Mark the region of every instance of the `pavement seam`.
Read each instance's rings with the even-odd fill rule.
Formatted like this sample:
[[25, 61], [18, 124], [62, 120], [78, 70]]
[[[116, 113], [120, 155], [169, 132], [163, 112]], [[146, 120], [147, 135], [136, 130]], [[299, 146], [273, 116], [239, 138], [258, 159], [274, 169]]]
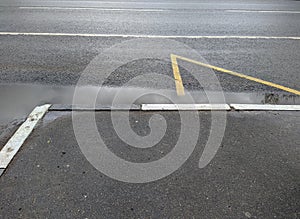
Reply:
[[89, 112], [106, 111], [174, 111], [178, 110], [189, 111], [193, 110], [202, 111], [210, 111], [214, 110], [221, 111], [300, 111], [300, 105], [286, 105], [264, 104], [145, 104], [135, 105], [129, 106], [131, 105], [126, 105], [125, 107], [121, 106], [107, 106], [109, 105], [101, 106], [101, 105], [93, 107], [77, 106], [71, 105], [67, 105], [53, 104], [49, 109], [49, 111], [81, 111], [86, 112], [91, 111]]

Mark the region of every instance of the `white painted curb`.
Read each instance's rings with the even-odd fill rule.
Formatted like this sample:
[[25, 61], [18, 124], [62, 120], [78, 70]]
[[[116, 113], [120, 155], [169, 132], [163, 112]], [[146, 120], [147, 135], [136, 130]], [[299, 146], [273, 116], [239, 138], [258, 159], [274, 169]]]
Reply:
[[203, 111], [220, 110], [224, 111], [225, 110], [229, 110], [231, 109], [229, 105], [227, 104], [142, 104], [141, 109], [144, 111], [151, 111], [168, 110], [172, 111], [173, 110], [196, 110]]
[[[188, 110], [207, 111], [227, 111], [231, 110], [242, 111], [300, 111], [300, 105], [279, 105], [257, 104], [141, 104], [141, 111], [170, 111], [183, 110], [190, 111]], [[26, 120], [19, 128], [9, 140], [0, 152], [0, 177], [2, 174], [21, 147], [24, 142], [28, 137], [31, 133], [38, 122], [45, 114], [51, 106], [49, 103], [45, 105], [36, 107], [30, 114]]]
[[205, 111], [212, 111], [216, 110], [221, 111], [227, 111], [231, 110], [240, 111], [300, 111], [300, 105], [281, 105], [261, 104], [142, 104], [141, 106], [141, 110], [146, 111], [158, 111], [165, 110], [169, 111], [182, 110], [186, 111], [190, 110]]
[[279, 105], [261, 104], [230, 104], [230, 107], [235, 110], [240, 111], [300, 111], [300, 105]]
[[27, 118], [26, 120], [19, 128], [9, 140], [0, 152], [0, 169], [6, 169], [9, 164], [20, 148], [24, 142], [33, 130], [36, 125], [38, 122], [44, 115], [48, 110], [51, 105], [50, 104], [46, 104], [46, 105], [36, 107], [30, 114]]

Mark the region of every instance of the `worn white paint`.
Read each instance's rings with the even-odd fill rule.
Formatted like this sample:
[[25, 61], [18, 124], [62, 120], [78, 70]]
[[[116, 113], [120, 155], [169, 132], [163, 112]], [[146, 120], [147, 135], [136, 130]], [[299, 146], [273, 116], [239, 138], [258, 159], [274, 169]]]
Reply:
[[279, 105], [261, 104], [230, 104], [230, 107], [234, 109], [234, 110], [243, 111], [281, 111], [300, 111], [300, 105]]
[[119, 34], [102, 34], [80, 33], [52, 33], [24, 32], [0, 32], [0, 37], [1, 35], [14, 36], [47, 36], [68, 37], [112, 37], [133, 38], [152, 38], [173, 39], [179, 38], [188, 39], [259, 39], [270, 40], [274, 39], [279, 40], [300, 40], [300, 36], [208, 36], [198, 35], [194, 36], [182, 35], [141, 35]]
[[121, 11], [138, 12], [159, 12], [168, 11], [170, 10], [162, 9], [144, 9], [126, 8], [106, 8], [88, 7], [19, 7], [19, 9], [23, 10], [27, 9], [28, 10], [87, 10], [104, 11]]
[[5, 169], [19, 150], [22, 145], [27, 138], [30, 134], [38, 122], [44, 115], [47, 111], [51, 105], [50, 104], [46, 104], [46, 105], [36, 107], [30, 114], [27, 118], [26, 120], [19, 128], [9, 140], [0, 152], [0, 169]]
[[151, 111], [168, 110], [172, 111], [173, 110], [199, 110], [199, 111], [203, 110], [207, 111], [216, 110], [230, 110], [230, 106], [227, 104], [142, 104], [141, 109], [144, 111]]

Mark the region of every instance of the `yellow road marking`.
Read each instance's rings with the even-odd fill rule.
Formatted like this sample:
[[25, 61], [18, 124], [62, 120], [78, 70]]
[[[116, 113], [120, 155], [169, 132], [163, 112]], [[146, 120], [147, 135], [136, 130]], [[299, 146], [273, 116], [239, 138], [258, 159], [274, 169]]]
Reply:
[[184, 87], [182, 81], [181, 76], [180, 74], [178, 65], [177, 60], [175, 55], [171, 54], [171, 59], [173, 72], [175, 80], [176, 89], [178, 97], [179, 96], [183, 96], [185, 95], [184, 91]]
[[[207, 64], [177, 55], [171, 54], [172, 64], [172, 66], [176, 64], [173, 63], [176, 63], [179, 76], [180, 76], [177, 63], [177, 59], [181, 59], [181, 60], [189, 62], [208, 68], [213, 69], [217, 71], [225, 73], [242, 78], [252, 81], [269, 86], [295, 94], [300, 95], [300, 91], [290, 88], [277, 84], [260, 79], [250, 76], [245, 75], [240, 73], [228, 70], [222, 68]], [[173, 66], [173, 71], [175, 76], [174, 68]], [[175, 60], [175, 62], [172, 61]]]

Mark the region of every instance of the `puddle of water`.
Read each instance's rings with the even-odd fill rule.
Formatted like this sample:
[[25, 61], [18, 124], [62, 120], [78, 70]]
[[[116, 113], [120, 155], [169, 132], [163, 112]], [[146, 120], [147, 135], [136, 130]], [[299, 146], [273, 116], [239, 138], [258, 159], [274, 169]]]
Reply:
[[[60, 87], [36, 85], [0, 85], [0, 121], [9, 121], [26, 117], [36, 105], [41, 105], [46, 103], [57, 104], [72, 104], [74, 91], [74, 87]], [[166, 97], [171, 97], [178, 103], [189, 103], [185, 97], [178, 97], [175, 90], [160, 90], [148, 88], [129, 87], [125, 88], [115, 87], [103, 87], [98, 95], [97, 104], [102, 105], [111, 105], [117, 93], [121, 91], [122, 95], [122, 99], [118, 101], [118, 104], [128, 104], [132, 97], [141, 94], [147, 93], [135, 101], [135, 104], [150, 103], [171, 103]], [[295, 95], [283, 93], [236, 93], [226, 92], [224, 95], [227, 103], [248, 103], [271, 104], [300, 104], [300, 97]], [[93, 95], [99, 91], [99, 87], [88, 86], [79, 88], [79, 98], [82, 104], [93, 102]], [[191, 91], [190, 93], [196, 103], [208, 103], [207, 95], [202, 91]], [[221, 102], [220, 93], [214, 92], [210, 92], [214, 103]]]
[[44, 117], [42, 121], [42, 127], [44, 127], [48, 125], [50, 123], [56, 120], [56, 119], [71, 115], [71, 112], [51, 111], [47, 113]]

